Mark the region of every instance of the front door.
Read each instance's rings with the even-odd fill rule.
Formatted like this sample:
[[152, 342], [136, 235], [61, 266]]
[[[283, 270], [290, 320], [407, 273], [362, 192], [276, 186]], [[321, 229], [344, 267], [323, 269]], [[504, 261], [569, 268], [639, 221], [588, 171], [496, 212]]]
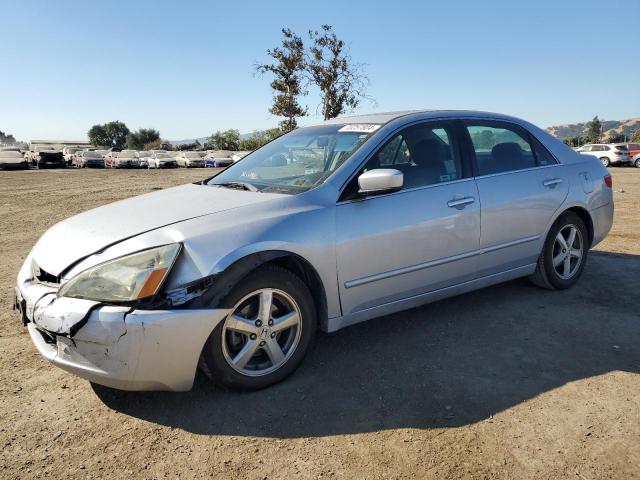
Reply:
[[348, 193], [357, 190], [357, 174], [347, 188], [347, 197], [341, 199], [336, 209], [337, 255], [338, 278], [343, 315], [359, 312], [467, 281], [475, 279], [480, 235], [480, 202], [475, 181], [462, 163], [452, 124], [427, 122], [406, 128], [392, 138], [374, 155], [360, 172], [377, 168], [396, 168], [404, 173], [404, 187], [398, 192], [363, 198], [353, 195], [350, 199]]

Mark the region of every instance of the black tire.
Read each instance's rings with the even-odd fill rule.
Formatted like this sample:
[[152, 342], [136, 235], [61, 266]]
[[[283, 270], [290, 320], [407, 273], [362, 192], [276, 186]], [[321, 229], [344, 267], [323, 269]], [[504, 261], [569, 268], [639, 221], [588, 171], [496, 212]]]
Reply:
[[225, 319], [214, 329], [205, 344], [202, 354], [202, 368], [209, 378], [219, 386], [236, 390], [256, 390], [261, 389], [281, 381], [294, 372], [304, 359], [314, 340], [317, 327], [317, 315], [313, 298], [306, 284], [297, 276], [290, 271], [274, 265], [265, 265], [255, 270], [239, 281], [219, 304], [219, 307], [232, 308], [248, 295], [261, 289], [270, 288], [281, 290], [293, 298], [298, 306], [301, 314], [301, 331], [299, 340], [292, 354], [276, 371], [259, 376], [250, 376], [242, 374], [230, 366], [223, 353], [224, 329]]
[[608, 157], [601, 157], [600, 160], [605, 167], [610, 167], [610, 161]]
[[[589, 239], [587, 229], [582, 219], [575, 212], [565, 212], [559, 217], [551, 228], [544, 244], [542, 252], [538, 260], [536, 270], [529, 278], [533, 284], [542, 288], [551, 289], [565, 289], [569, 288], [575, 284], [581, 275], [586, 265], [589, 248]], [[553, 265], [554, 246], [558, 232], [571, 225], [575, 226], [580, 233], [581, 237], [582, 255], [579, 266], [570, 278], [564, 278], [558, 273]]]
[[636, 168], [640, 168], [640, 158], [637, 158], [635, 161], [635, 166]]

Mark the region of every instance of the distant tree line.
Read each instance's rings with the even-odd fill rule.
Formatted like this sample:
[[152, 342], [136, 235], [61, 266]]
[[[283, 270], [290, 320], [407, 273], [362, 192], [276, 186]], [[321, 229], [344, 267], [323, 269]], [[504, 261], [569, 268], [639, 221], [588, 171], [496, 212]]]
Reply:
[[97, 146], [120, 149], [126, 148], [136, 150], [141, 150], [154, 145], [160, 141], [160, 134], [157, 130], [150, 128], [141, 128], [137, 131], [131, 132], [127, 126], [121, 121], [114, 121], [99, 125], [92, 126], [88, 132], [88, 137], [91, 144]]
[[2, 131], [0, 131], [0, 143], [11, 144], [12, 144], [16, 143], [16, 140], [14, 136], [10, 134], [6, 134]]
[[254, 150], [260, 147], [281, 135], [284, 132], [279, 128], [271, 128], [271, 129], [255, 131], [245, 138], [240, 139], [240, 132], [236, 129], [231, 129], [224, 131], [216, 131], [209, 137], [205, 147], [216, 150], [229, 150], [233, 151], [244, 150]]

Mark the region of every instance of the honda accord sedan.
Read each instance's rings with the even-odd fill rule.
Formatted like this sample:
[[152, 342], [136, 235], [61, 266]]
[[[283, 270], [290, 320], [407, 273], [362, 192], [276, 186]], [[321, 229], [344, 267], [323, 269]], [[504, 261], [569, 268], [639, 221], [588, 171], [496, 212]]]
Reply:
[[585, 268], [589, 249], [602, 240], [611, 228], [613, 215], [612, 180], [605, 167], [595, 157], [578, 154], [536, 126], [516, 118], [490, 113], [455, 111], [428, 111], [379, 114], [335, 119], [283, 135], [209, 179], [124, 200], [71, 217], [48, 229], [31, 251], [18, 274], [15, 303], [37, 349], [49, 362], [94, 382], [122, 390], [190, 390], [199, 365], [216, 384], [239, 389], [259, 389], [284, 379], [302, 363], [318, 329], [326, 332], [497, 283], [527, 276], [539, 287], [560, 290], [574, 286]]

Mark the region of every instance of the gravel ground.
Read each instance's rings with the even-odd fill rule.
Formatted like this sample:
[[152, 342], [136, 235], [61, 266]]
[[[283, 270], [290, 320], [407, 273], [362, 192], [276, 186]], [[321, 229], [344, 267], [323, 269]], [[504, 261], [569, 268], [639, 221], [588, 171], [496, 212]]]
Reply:
[[215, 390], [200, 376], [190, 393], [121, 393], [96, 387], [44, 362], [11, 308], [12, 285], [22, 260], [45, 229], [65, 217], [115, 200], [205, 177], [203, 170], [145, 171], [48, 171], [0, 172], [0, 292], [0, 478], [125, 478], [428, 478], [519, 478], [552, 479], [640, 478], [640, 212], [640, 169], [613, 169], [617, 216], [611, 234], [591, 255], [580, 284], [566, 292], [539, 290], [522, 279], [344, 329], [332, 335], [320, 335], [316, 346], [297, 373], [282, 384], [259, 392], [240, 394]]

